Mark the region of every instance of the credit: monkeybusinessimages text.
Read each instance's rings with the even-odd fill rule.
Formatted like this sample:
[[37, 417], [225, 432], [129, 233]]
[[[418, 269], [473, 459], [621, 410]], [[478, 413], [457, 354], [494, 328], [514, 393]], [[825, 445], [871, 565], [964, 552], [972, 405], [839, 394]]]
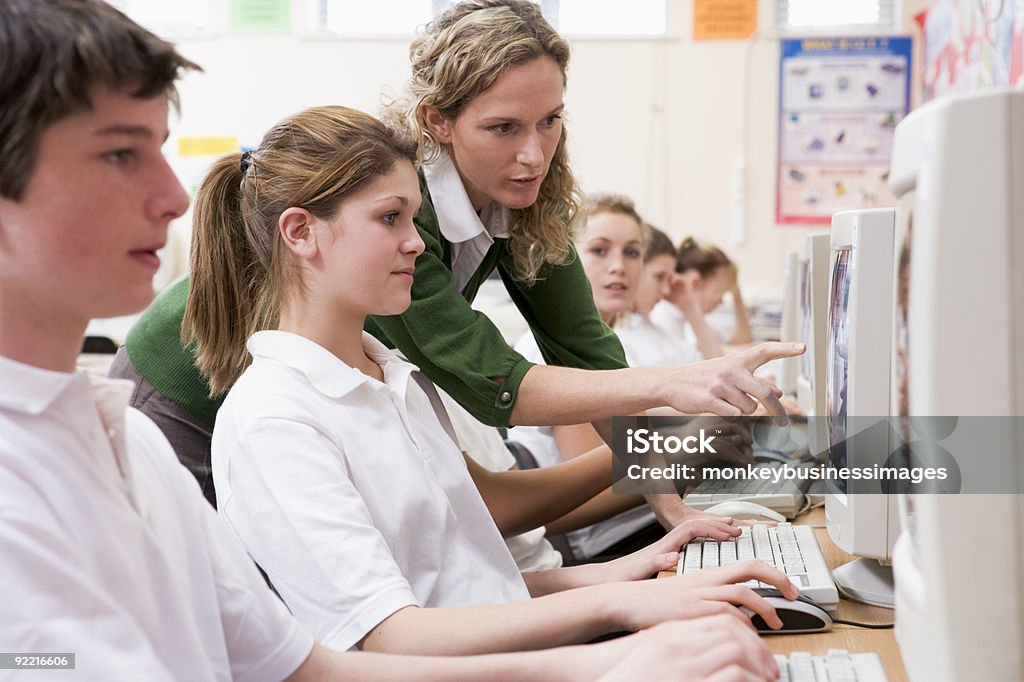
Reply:
[[926, 481], [946, 481], [949, 473], [945, 467], [894, 467], [875, 464], [869, 467], [848, 467], [844, 468], [826, 467], [807, 468], [787, 467], [759, 467], [753, 464], [736, 467], [707, 468], [682, 464], [677, 464], [661, 467], [651, 467], [633, 463], [626, 470], [627, 477], [634, 481], [653, 480], [692, 481], [725, 480], [732, 481], [755, 480], [776, 482], [801, 480], [884, 481], [909, 481], [916, 484]]

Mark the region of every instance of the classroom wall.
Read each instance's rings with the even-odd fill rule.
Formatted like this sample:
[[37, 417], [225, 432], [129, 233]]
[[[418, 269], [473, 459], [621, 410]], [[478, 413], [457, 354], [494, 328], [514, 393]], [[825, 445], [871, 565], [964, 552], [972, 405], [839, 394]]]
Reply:
[[[647, 219], [677, 239], [689, 233], [722, 246], [738, 262], [743, 288], [754, 300], [779, 296], [782, 258], [787, 249], [798, 248], [811, 228], [775, 225], [775, 147], [778, 101], [778, 40], [764, 37], [743, 41], [692, 42], [689, 0], [671, 2], [670, 37], [647, 40], [574, 39], [567, 103], [573, 162], [585, 191], [616, 191], [632, 196]], [[383, 89], [397, 92], [407, 76], [407, 38], [362, 40], [318, 40], [279, 35], [229, 36], [217, 39], [180, 41], [181, 52], [203, 66], [206, 73], [187, 76], [181, 87], [183, 109], [173, 135], [237, 135], [242, 144], [255, 145], [266, 128], [285, 115], [315, 104], [339, 103], [377, 113]], [[176, 164], [189, 186], [198, 181], [206, 160], [177, 159]], [[912, 15], [928, 4], [923, 0], [904, 0], [902, 25], [912, 30]], [[183, 247], [187, 242], [187, 218], [174, 228]], [[771, 2], [761, 2], [762, 26], [770, 20]]]

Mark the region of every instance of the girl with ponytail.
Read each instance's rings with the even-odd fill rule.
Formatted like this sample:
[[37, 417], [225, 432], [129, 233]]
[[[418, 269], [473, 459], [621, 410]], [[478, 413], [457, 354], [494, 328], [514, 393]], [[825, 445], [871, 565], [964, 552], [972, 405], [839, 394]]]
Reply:
[[[219, 160], [197, 192], [190, 289], [182, 330], [213, 390], [228, 388], [212, 436], [212, 469], [221, 514], [296, 617], [321, 643], [338, 650], [357, 648], [395, 653], [463, 654], [545, 648], [727, 609], [744, 619], [729, 603], [744, 604], [779, 626], [773, 607], [751, 590], [732, 583], [758, 578], [795, 596], [796, 590], [782, 573], [757, 561], [668, 580], [645, 580], [678, 562], [678, 548], [695, 537], [731, 538], [740, 533], [727, 518], [686, 520], [658, 542], [613, 563], [521, 574], [501, 535], [538, 525], [523, 509], [573, 508], [561, 479], [548, 472], [487, 472], [464, 454], [433, 384], [364, 329], [367, 315], [401, 315], [411, 304], [415, 270], [425, 244], [413, 222], [422, 201], [412, 147], [374, 118], [340, 106], [305, 111], [278, 123], [252, 152]], [[606, 485], [609, 462], [595, 458], [604, 469], [588, 465], [595, 493]]]

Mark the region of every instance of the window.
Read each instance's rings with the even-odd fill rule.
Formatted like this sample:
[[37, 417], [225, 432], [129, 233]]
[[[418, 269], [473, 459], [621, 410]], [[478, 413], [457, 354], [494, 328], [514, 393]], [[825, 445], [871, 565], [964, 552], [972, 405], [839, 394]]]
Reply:
[[211, 33], [213, 29], [213, 16], [210, 5], [210, 0], [177, 0], [173, 3], [155, 2], [151, 0], [108, 0], [108, 2], [144, 27], [161, 37], [172, 38], [189, 37]]
[[[307, 24], [315, 29], [342, 35], [412, 35], [418, 28], [459, 0], [390, 0], [383, 2], [376, 0], [307, 0]], [[652, 36], [664, 34], [667, 29], [667, 0], [533, 0], [539, 4], [546, 19], [560, 32], [568, 36], [589, 35], [616, 36]]]
[[895, 25], [895, 0], [776, 0], [776, 25], [781, 29], [788, 31], [796, 31], [820, 29], [833, 29], [847, 27], [862, 28], [866, 27], [891, 28]]
[[429, 0], [390, 0], [383, 2], [376, 0], [321, 0], [320, 21], [319, 27], [330, 33], [349, 35], [357, 34], [374, 35], [412, 35], [419, 26], [429, 21], [432, 17], [438, 2]]
[[630, 0], [626, 2], [622, 0], [556, 0], [542, 3], [556, 6], [557, 17], [553, 22], [547, 10], [545, 14], [558, 31], [567, 35], [640, 36], [653, 36], [666, 34], [667, 28], [667, 9], [665, 0]]

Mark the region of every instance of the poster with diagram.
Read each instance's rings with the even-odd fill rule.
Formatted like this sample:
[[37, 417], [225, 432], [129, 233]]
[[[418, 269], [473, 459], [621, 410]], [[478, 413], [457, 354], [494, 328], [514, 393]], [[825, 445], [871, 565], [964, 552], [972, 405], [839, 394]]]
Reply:
[[776, 222], [785, 225], [817, 225], [829, 223], [833, 213], [844, 210], [893, 206], [897, 203], [886, 185], [894, 128], [909, 111], [912, 38], [899, 36], [871, 37], [822, 37], [782, 40], [781, 47]]

